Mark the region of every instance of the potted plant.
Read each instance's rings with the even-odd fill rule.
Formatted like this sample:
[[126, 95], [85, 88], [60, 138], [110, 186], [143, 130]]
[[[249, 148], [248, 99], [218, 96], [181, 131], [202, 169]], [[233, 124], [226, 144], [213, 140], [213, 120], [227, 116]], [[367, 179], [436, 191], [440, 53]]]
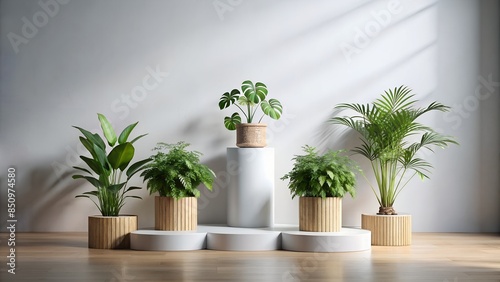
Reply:
[[[422, 150], [426, 149], [432, 152], [434, 147], [444, 148], [450, 144], [458, 144], [453, 138], [436, 132], [431, 128], [416, 121], [424, 114], [435, 111], [447, 112], [450, 108], [434, 101], [426, 107], [418, 108], [414, 106], [419, 100], [415, 100], [410, 88], [402, 86], [386, 91], [382, 96], [371, 104], [339, 104], [334, 108], [342, 110], [352, 110], [356, 112], [353, 116], [333, 117], [330, 121], [334, 124], [347, 126], [360, 134], [362, 144], [356, 147], [353, 151], [367, 158], [370, 162], [375, 176], [377, 189], [370, 185], [380, 206], [378, 214], [386, 217], [375, 217], [371, 215], [362, 215], [362, 228], [372, 230], [372, 245], [409, 245], [411, 241], [411, 217], [406, 215], [398, 217], [394, 207], [395, 199], [413, 177], [429, 178], [428, 174], [431, 167], [430, 163], [419, 157], [418, 153]], [[375, 230], [373, 225], [377, 222], [381, 222], [384, 230]], [[404, 231], [399, 227], [405, 227]]]
[[103, 134], [107, 142], [105, 142], [99, 134], [90, 132], [80, 127], [75, 126], [83, 135], [78, 138], [90, 154], [90, 156], [80, 156], [89, 169], [75, 166], [74, 168], [85, 173], [85, 175], [79, 174], [73, 175], [72, 179], [84, 179], [93, 185], [95, 189], [77, 196], [91, 199], [101, 213], [101, 216], [89, 216], [88, 231], [89, 248], [99, 248], [103, 249], [118, 248], [129, 248], [130, 242], [129, 233], [137, 229], [137, 215], [121, 215], [120, 210], [124, 205], [127, 198], [141, 198], [134, 195], [127, 195], [130, 191], [141, 189], [140, 187], [127, 187], [128, 182], [132, 176], [141, 170], [150, 160], [146, 159], [137, 162], [129, 166], [134, 156], [135, 150], [133, 143], [145, 135], [141, 135], [129, 142], [128, 139], [137, 122], [126, 127], [118, 137], [110, 123], [104, 115], [98, 114], [99, 119]]
[[[245, 117], [245, 123], [242, 123], [242, 119], [238, 111], [224, 118], [224, 125], [229, 130], [236, 130], [237, 139], [236, 146], [244, 148], [261, 148], [266, 146], [266, 124], [261, 123], [262, 118], [266, 115], [276, 120], [280, 119], [283, 109], [281, 103], [275, 99], [266, 100], [268, 93], [267, 86], [261, 82], [254, 83], [249, 80], [245, 80], [241, 86], [241, 93], [238, 89], [234, 89], [230, 92], [225, 92], [219, 100], [219, 108], [222, 110], [234, 104]], [[255, 124], [255, 115], [259, 107], [262, 111], [262, 115]]]
[[303, 231], [326, 232], [337, 232], [341, 230], [342, 224], [342, 209], [341, 200], [347, 192], [353, 197], [355, 196], [355, 190], [356, 178], [354, 172], [357, 168], [348, 157], [340, 155], [342, 151], [328, 150], [323, 156], [317, 152], [316, 148], [307, 145], [303, 147], [306, 154], [295, 156], [292, 170], [281, 178], [281, 180], [290, 179], [288, 186], [293, 198], [299, 195], [299, 230]]
[[175, 144], [159, 143], [153, 150], [158, 152], [151, 157], [153, 161], [147, 165], [141, 175], [147, 183], [147, 188], [151, 194], [156, 192], [160, 195], [155, 197], [155, 230], [197, 230], [197, 199], [200, 195], [198, 188], [200, 184], [204, 184], [208, 190], [212, 190], [212, 186], [215, 176], [214, 172], [205, 165], [201, 164], [199, 158], [202, 154], [196, 151], [187, 151], [185, 148], [191, 145], [182, 141]]

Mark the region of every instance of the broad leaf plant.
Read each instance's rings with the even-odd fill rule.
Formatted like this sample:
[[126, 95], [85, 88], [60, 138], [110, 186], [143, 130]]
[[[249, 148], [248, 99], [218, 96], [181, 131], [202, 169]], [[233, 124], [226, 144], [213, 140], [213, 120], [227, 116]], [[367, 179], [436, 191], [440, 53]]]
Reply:
[[103, 114], [97, 114], [106, 143], [99, 134], [91, 132], [77, 126], [72, 126], [80, 131], [83, 136], [78, 137], [80, 141], [90, 154], [90, 156], [79, 156], [89, 168], [75, 166], [74, 168], [86, 174], [74, 174], [72, 179], [84, 179], [93, 185], [95, 189], [76, 196], [77, 197], [89, 198], [96, 206], [103, 216], [118, 216], [127, 198], [135, 198], [142, 199], [138, 196], [127, 194], [131, 191], [141, 189], [135, 186], [127, 187], [128, 182], [133, 175], [143, 169], [144, 165], [151, 161], [149, 158], [134, 163], [130, 165], [135, 153], [134, 142], [146, 135], [141, 135], [130, 141], [128, 141], [130, 135], [132, 131], [138, 123], [137, 122], [128, 126], [117, 136], [111, 124]]

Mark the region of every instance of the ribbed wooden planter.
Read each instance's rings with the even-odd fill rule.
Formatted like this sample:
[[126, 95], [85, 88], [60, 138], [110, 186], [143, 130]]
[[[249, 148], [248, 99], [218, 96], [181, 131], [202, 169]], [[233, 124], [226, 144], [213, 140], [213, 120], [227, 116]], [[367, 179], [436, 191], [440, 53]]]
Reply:
[[411, 245], [412, 235], [412, 226], [411, 215], [407, 214], [389, 215], [376, 215], [362, 214], [362, 219], [361, 228], [367, 230], [371, 230], [371, 241], [372, 245], [383, 246], [404, 246]]
[[177, 200], [171, 197], [165, 197], [155, 196], [155, 229], [159, 230], [178, 231], [197, 230], [197, 198], [191, 197], [181, 198]]
[[266, 147], [266, 131], [267, 125], [258, 123], [254, 124], [255, 123], [244, 123], [236, 125], [236, 145], [241, 148], [261, 148]]
[[342, 223], [342, 199], [335, 197], [322, 198], [318, 197], [300, 197], [299, 202], [299, 231], [326, 232], [337, 232], [341, 231]]
[[88, 216], [88, 248], [105, 249], [130, 249], [130, 232], [134, 231], [138, 229], [138, 217], [135, 215], [124, 215], [120, 216]]

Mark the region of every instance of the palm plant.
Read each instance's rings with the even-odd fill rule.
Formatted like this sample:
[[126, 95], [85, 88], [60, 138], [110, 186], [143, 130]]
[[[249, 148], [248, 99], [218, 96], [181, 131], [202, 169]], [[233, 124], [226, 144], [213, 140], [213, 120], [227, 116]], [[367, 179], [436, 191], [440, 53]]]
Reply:
[[[415, 108], [414, 104], [418, 101], [413, 99], [414, 95], [408, 87], [400, 86], [388, 91], [371, 104], [342, 103], [334, 108], [341, 110], [352, 110], [356, 112], [354, 116], [334, 117], [329, 120], [334, 124], [343, 125], [355, 130], [361, 135], [362, 144], [354, 148], [354, 152], [365, 157], [370, 161], [378, 187], [378, 194], [370, 183], [370, 185], [380, 205], [379, 214], [396, 214], [393, 206], [397, 197], [410, 180], [416, 175], [423, 179], [429, 178], [428, 174], [432, 167], [430, 163], [419, 157], [417, 153], [423, 148], [432, 151], [435, 146], [444, 148], [450, 144], [458, 144], [453, 138], [436, 132], [429, 127], [415, 121], [424, 114], [434, 111], [444, 112], [449, 110], [448, 106], [435, 102], [423, 108]], [[411, 139], [418, 141], [412, 143]]]
[[[202, 154], [196, 151], [187, 151], [185, 148], [191, 145], [182, 141], [175, 144], [158, 143], [154, 150], [158, 152], [151, 157], [153, 161], [147, 165], [141, 176], [147, 183], [147, 187], [150, 193], [158, 192], [161, 197], [172, 197], [176, 199], [187, 197], [200, 197], [200, 192], [197, 187], [202, 183], [210, 190], [212, 190], [212, 185], [215, 177], [215, 173], [205, 165], [201, 164], [199, 158]], [[168, 152], [163, 151], [168, 150]]]
[[[127, 195], [130, 191], [142, 189], [134, 186], [127, 188], [127, 184], [131, 177], [142, 169], [150, 160], [149, 158], [137, 162], [129, 166], [135, 154], [134, 142], [146, 135], [141, 135], [130, 141], [127, 140], [132, 131], [138, 123], [137, 122], [126, 127], [118, 137], [110, 123], [104, 115], [98, 113], [98, 118], [105, 138], [107, 142], [108, 147], [99, 134], [90, 132], [82, 128], [75, 126], [83, 135], [78, 138], [92, 157], [79, 156], [87, 165], [89, 169], [75, 166], [74, 168], [89, 174], [85, 175], [76, 174], [71, 177], [74, 179], [85, 179], [95, 187], [95, 190], [78, 195], [75, 197], [83, 197], [91, 199], [103, 216], [118, 216], [121, 209], [124, 206], [126, 198], [136, 198], [141, 199], [139, 196]], [[97, 197], [97, 203], [92, 197]]]
[[[281, 103], [275, 99], [266, 100], [268, 93], [267, 87], [264, 83], [260, 82], [255, 83], [255, 86], [249, 79], [243, 82], [241, 87], [243, 94], [237, 89], [234, 89], [230, 92], [225, 92], [219, 100], [219, 108], [222, 110], [234, 104], [243, 114], [247, 123], [251, 123], [253, 122], [258, 108], [261, 108], [263, 113], [261, 117], [258, 121], [259, 124], [264, 116], [266, 115], [276, 120], [280, 119], [283, 109]], [[224, 117], [224, 125], [229, 130], [235, 130], [238, 123], [239, 125], [242, 121], [240, 114], [236, 112], [229, 116]]]

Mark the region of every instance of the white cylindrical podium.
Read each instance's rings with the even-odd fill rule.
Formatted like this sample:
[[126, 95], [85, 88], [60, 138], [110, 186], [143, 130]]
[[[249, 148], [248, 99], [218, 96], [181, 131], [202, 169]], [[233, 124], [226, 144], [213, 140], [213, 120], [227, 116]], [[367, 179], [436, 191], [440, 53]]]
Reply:
[[274, 148], [233, 148], [227, 148], [227, 160], [228, 186], [227, 225], [235, 227], [271, 227], [274, 223]]

